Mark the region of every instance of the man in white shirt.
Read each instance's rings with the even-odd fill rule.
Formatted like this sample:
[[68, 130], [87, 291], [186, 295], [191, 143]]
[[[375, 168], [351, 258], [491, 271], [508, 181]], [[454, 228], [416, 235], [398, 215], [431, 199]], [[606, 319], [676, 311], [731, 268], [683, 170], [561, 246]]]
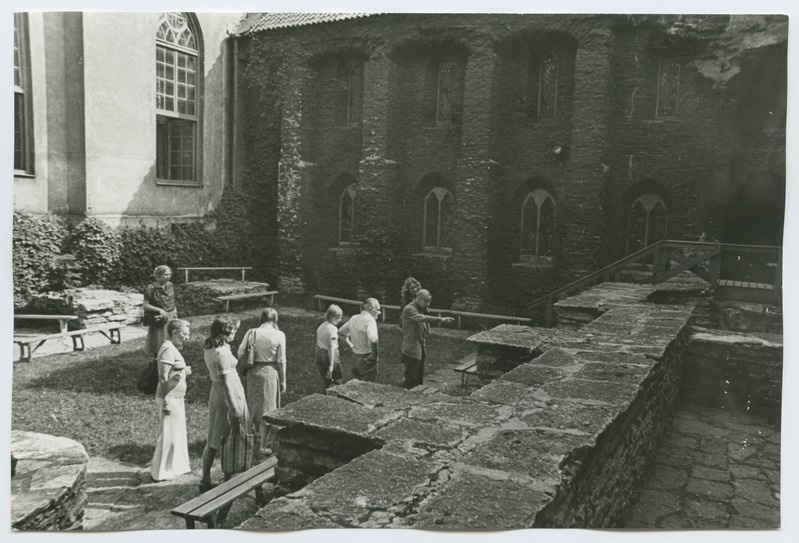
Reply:
[[380, 313], [380, 305], [378, 300], [374, 298], [368, 298], [363, 302], [361, 313], [352, 317], [338, 331], [344, 342], [353, 351], [353, 362], [351, 368], [353, 378], [365, 381], [376, 381], [378, 361], [379, 361], [378, 332], [376, 318]]

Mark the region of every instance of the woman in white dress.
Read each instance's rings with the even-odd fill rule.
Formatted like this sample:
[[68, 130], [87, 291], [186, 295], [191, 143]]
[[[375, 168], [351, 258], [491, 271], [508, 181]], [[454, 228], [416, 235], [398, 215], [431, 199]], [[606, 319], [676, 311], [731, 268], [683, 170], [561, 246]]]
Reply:
[[151, 468], [151, 478], [156, 481], [168, 480], [191, 471], [189, 461], [184, 400], [186, 388], [186, 377], [191, 374], [191, 367], [187, 365], [179, 351], [190, 337], [189, 323], [184, 320], [176, 319], [169, 322], [167, 326], [167, 338], [159, 349], [158, 358], [158, 367], [159, 383], [155, 394], [159, 417], [159, 432]]

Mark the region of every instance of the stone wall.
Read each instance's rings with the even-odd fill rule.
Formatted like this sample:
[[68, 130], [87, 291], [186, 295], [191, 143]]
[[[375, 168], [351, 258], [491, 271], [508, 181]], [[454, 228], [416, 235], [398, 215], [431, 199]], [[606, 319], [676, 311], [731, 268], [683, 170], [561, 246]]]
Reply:
[[129, 324], [141, 322], [141, 307], [143, 300], [143, 295], [135, 292], [123, 292], [101, 289], [78, 288], [59, 292], [47, 293], [34, 297], [26, 308], [29, 313], [36, 313], [70, 315], [75, 315], [79, 317], [77, 328], [89, 328], [107, 323], [116, 323]]
[[782, 392], [783, 336], [763, 332], [746, 334], [719, 330], [698, 329], [691, 336], [686, 363], [686, 393], [702, 399], [709, 404], [718, 407], [762, 413], [776, 420], [780, 420]]
[[272, 502], [242, 525], [242, 529], [279, 530], [332, 527], [410, 527], [428, 529], [508, 529], [538, 527], [615, 527], [624, 518], [637, 484], [667, 421], [679, 388], [682, 361], [692, 307], [634, 302], [610, 309], [579, 331], [562, 330], [544, 340], [540, 357], [516, 367], [466, 398], [407, 391], [389, 386], [353, 381], [320, 395], [308, 397], [270, 414], [267, 420], [281, 427], [277, 434], [278, 472], [293, 490], [310, 481], [304, 488]]
[[84, 489], [86, 472], [89, 458], [83, 446], [71, 439], [31, 432], [11, 431], [11, 450], [17, 460], [16, 472], [11, 481], [11, 529], [21, 531], [55, 531], [80, 530], [87, 498]]
[[[434, 291], [438, 304], [489, 311], [523, 311], [525, 303], [625, 255], [628, 211], [632, 199], [644, 192], [657, 192], [668, 206], [668, 236], [689, 239], [723, 239], [725, 219], [749, 171], [755, 172], [759, 184], [778, 187], [764, 194], [779, 207], [779, 175], [784, 182], [784, 128], [772, 127], [760, 102], [779, 105], [783, 79], [772, 77], [773, 89], [762, 100], [743, 89], [761, 86], [757, 58], [765, 58], [776, 73], [784, 66], [784, 21], [779, 18], [748, 20], [746, 29], [764, 31], [765, 38], [741, 61], [744, 46], [717, 56], [715, 48], [741, 43], [729, 15], [698, 18], [561, 15], [395, 14], [248, 35], [259, 54], [282, 60], [284, 66], [275, 84], [273, 100], [281, 104], [280, 167], [266, 182], [276, 187], [278, 225], [278, 287], [286, 291], [304, 290], [353, 297], [359, 290], [368, 294], [389, 293], [386, 302], [396, 303], [403, 277], [413, 274]], [[553, 253], [533, 262], [519, 262], [521, 204], [534, 187], [550, 191], [557, 205]], [[455, 238], [449, 254], [422, 251], [422, 198], [434, 184], [448, 188], [455, 195]], [[337, 126], [330, 114], [343, 94], [330, 89], [336, 65], [346, 60], [364, 62], [360, 115]], [[533, 59], [547, 49], [558, 57], [557, 109], [551, 117], [538, 118], [532, 111]], [[680, 109], [676, 115], [656, 119], [654, 103], [658, 61], [662, 52], [680, 61]], [[447, 123], [435, 120], [437, 67], [448, 55], [458, 60], [456, 113]], [[362, 192], [355, 204], [357, 234], [351, 243], [339, 245], [337, 238], [339, 183], [342, 178], [356, 182]], [[254, 132], [275, 130], [275, 119], [265, 116], [246, 119]], [[730, 137], [739, 121], [750, 127], [744, 142]], [[740, 156], [741, 172], [732, 174], [728, 160]], [[728, 85], [722, 71], [742, 73]], [[750, 144], [752, 157], [735, 151]], [[563, 148], [559, 156], [551, 152], [555, 143]], [[253, 165], [264, 154], [254, 150]], [[254, 66], [261, 57], [246, 60]]]

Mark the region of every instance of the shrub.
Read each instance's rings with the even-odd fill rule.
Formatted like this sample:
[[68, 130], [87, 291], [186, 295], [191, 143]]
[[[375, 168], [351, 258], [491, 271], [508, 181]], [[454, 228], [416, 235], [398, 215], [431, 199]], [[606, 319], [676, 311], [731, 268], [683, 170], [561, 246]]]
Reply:
[[[51, 282], [59, 277], [67, 279], [63, 272], [66, 262], [62, 257], [62, 248], [69, 232], [62, 220], [51, 215], [33, 215], [16, 211], [13, 216], [13, 230], [12, 253], [14, 288], [14, 303], [17, 307], [25, 305], [32, 295], [52, 288]], [[77, 281], [78, 277], [71, 275], [69, 279]]]
[[120, 236], [117, 230], [99, 219], [89, 217], [82, 221], [72, 230], [68, 244], [69, 252], [73, 254], [78, 268], [83, 276], [84, 284], [106, 285], [115, 270], [120, 257]]
[[140, 289], [153, 280], [153, 270], [159, 265], [165, 264], [174, 268], [179, 261], [176, 255], [176, 243], [174, 238], [166, 229], [152, 228], [141, 226], [136, 228], [125, 228], [119, 230], [120, 241], [119, 248], [119, 258], [110, 282], [115, 287], [126, 286]]

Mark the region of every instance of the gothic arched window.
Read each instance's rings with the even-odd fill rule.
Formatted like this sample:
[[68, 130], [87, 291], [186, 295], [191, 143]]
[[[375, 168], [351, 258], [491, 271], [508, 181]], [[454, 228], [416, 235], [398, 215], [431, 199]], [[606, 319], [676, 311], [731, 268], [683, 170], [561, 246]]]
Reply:
[[452, 249], [454, 222], [454, 197], [446, 188], [436, 187], [426, 195], [424, 203], [423, 236], [423, 246], [427, 249], [443, 248], [444, 249]]
[[522, 258], [532, 256], [552, 256], [555, 236], [556, 212], [555, 203], [550, 193], [542, 189], [536, 189], [529, 193], [523, 201], [521, 217], [521, 233], [520, 254]]
[[554, 118], [557, 114], [558, 69], [557, 58], [553, 52], [548, 52], [541, 58], [538, 68], [537, 101], [537, 106], [536, 110], [537, 118]]
[[644, 248], [666, 237], [668, 213], [663, 201], [656, 193], [646, 193], [635, 199], [630, 207], [628, 219], [628, 252], [631, 253]]
[[156, 119], [157, 179], [166, 181], [188, 183], [198, 183], [200, 120], [202, 89], [202, 65], [201, 38], [198, 28], [189, 15], [182, 13], [161, 13], [156, 34]]
[[357, 193], [357, 185], [353, 183], [344, 188], [339, 198], [339, 243], [346, 243], [352, 242], [352, 237], [354, 229], [355, 220], [354, 207], [355, 198]]
[[459, 65], [453, 58], [447, 58], [440, 63], [438, 71], [437, 88], [436, 124], [447, 124], [455, 122], [459, 117], [460, 82]]
[[345, 60], [340, 63], [337, 74], [334, 80], [336, 85], [335, 94], [336, 109], [335, 114], [335, 125], [340, 126], [361, 122], [362, 114], [363, 70], [363, 63], [353, 60]]

